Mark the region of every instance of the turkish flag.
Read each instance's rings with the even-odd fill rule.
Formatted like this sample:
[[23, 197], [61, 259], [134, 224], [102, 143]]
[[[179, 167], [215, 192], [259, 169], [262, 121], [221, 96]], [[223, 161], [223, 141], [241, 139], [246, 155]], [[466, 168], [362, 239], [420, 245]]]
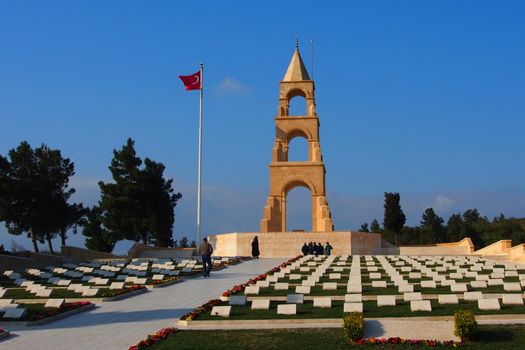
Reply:
[[183, 76], [179, 76], [179, 77], [185, 86], [186, 87], [186, 91], [191, 90], [200, 90], [202, 86], [201, 81], [201, 72], [199, 71], [191, 75]]

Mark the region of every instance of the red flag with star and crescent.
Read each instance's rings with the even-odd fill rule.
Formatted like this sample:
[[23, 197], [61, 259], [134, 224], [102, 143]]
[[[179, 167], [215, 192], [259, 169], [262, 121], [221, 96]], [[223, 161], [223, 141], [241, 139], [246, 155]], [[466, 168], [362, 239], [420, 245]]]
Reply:
[[186, 87], [186, 91], [193, 90], [200, 90], [202, 86], [201, 81], [201, 72], [199, 71], [195, 73], [190, 75], [184, 76], [179, 76], [179, 77], [185, 86]]

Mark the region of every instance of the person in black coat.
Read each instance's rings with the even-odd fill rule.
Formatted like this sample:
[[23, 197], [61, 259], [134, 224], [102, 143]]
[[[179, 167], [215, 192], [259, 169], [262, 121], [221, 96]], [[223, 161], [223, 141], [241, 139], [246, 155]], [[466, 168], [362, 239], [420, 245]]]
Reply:
[[320, 255], [324, 255], [324, 248], [320, 242], [319, 242], [317, 246], [317, 254]]
[[308, 254], [311, 255], [315, 254], [315, 248], [313, 243], [311, 242], [309, 242], [308, 247]]
[[253, 258], [258, 259], [260, 254], [259, 247], [258, 236], [255, 236], [251, 244], [252, 248], [252, 254]]
[[309, 249], [306, 243], [305, 242], [301, 249], [303, 256], [307, 255], [309, 250]]

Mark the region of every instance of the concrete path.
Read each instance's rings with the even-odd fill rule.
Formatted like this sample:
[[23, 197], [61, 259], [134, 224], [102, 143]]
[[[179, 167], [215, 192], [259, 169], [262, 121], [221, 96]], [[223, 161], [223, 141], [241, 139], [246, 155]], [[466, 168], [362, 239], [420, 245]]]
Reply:
[[6, 327], [13, 335], [9, 338], [0, 342], [0, 349], [19, 350], [37, 349], [42, 350], [81, 350], [85, 349], [124, 350], [154, 332], [165, 327], [174, 327], [178, 318], [189, 311], [211, 299], [216, 299], [225, 291], [234, 285], [246, 282], [250, 278], [265, 272], [280, 264], [284, 259], [260, 259], [249, 261], [212, 273], [212, 278], [206, 279], [199, 277], [189, 279], [181, 283], [163, 288], [154, 289], [148, 292], [131, 298], [113, 302], [97, 303], [96, 310], [81, 313], [47, 325], [27, 327], [23, 326], [12, 326]]

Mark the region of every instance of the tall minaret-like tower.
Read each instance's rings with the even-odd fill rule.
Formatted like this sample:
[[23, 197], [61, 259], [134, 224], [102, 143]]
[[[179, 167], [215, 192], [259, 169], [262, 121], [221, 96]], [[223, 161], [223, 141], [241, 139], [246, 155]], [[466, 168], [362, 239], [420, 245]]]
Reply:
[[[330, 211], [326, 200], [325, 181], [325, 168], [320, 148], [319, 133], [319, 119], [316, 112], [315, 95], [314, 96], [315, 86], [309, 75], [303, 62], [297, 45], [286, 73], [280, 84], [280, 90], [278, 112], [275, 119], [276, 129], [276, 135], [272, 153], [272, 160], [270, 164], [270, 191], [260, 225], [260, 232], [286, 232], [286, 198], [289, 191], [296, 187], [300, 186], [308, 188], [312, 195], [312, 232], [325, 232], [334, 231]], [[290, 141], [296, 137], [302, 137], [308, 140], [308, 161], [288, 162], [288, 152]], [[289, 116], [289, 109], [290, 101], [295, 97], [306, 99], [306, 115], [296, 116]]]

